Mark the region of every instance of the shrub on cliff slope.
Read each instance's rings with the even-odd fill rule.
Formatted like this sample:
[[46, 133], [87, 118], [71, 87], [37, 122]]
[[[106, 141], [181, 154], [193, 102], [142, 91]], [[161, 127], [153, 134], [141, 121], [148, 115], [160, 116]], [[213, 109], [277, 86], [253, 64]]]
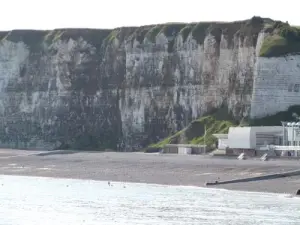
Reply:
[[[180, 143], [193, 144], [206, 144], [211, 147], [216, 142], [216, 138], [212, 134], [219, 133], [228, 133], [229, 127], [237, 125], [233, 121], [227, 120], [219, 120], [214, 117], [216, 116], [206, 116], [201, 118], [190, 123], [188, 127], [165, 139], [158, 143], [149, 146], [155, 148], [160, 148], [167, 144], [176, 144]], [[206, 128], [206, 136], [205, 133], [205, 126]]]
[[[204, 116], [198, 119], [191, 122], [186, 128], [163, 140], [155, 144], [150, 145], [151, 148], [160, 148], [167, 144], [177, 144], [181, 143], [192, 144], [206, 144], [211, 147], [216, 142], [216, 138], [212, 134], [219, 133], [228, 133], [229, 127], [238, 125], [238, 122], [233, 119], [226, 108], [222, 108], [215, 111], [210, 115]], [[206, 129], [206, 135], [205, 132], [205, 127]]]
[[284, 55], [291, 54], [299, 53], [300, 51], [300, 29], [295, 27], [291, 27], [289, 24], [280, 22], [276, 22], [273, 26], [266, 31], [271, 30], [271, 34], [264, 41], [260, 51], [260, 56], [267, 57], [276, 57]]

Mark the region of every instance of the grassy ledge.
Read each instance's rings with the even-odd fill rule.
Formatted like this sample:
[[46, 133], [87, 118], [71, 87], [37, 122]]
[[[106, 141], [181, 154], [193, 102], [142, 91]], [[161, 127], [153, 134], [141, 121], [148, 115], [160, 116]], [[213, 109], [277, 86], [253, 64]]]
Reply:
[[273, 26], [273, 27], [267, 29], [267, 31], [271, 31], [269, 36], [265, 39], [260, 50], [260, 54], [258, 54], [262, 57], [276, 57], [283, 56], [289, 54], [296, 54], [300, 53], [300, 29], [296, 27], [293, 27], [286, 23], [278, 22], [276, 22]]

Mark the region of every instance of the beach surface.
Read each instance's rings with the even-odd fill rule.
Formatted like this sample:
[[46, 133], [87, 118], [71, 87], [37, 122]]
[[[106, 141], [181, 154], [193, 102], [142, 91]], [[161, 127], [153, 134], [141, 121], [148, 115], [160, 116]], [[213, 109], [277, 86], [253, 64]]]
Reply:
[[[39, 151], [0, 149], [0, 174], [7, 175], [18, 175], [66, 178], [86, 179], [112, 181], [151, 183], [171, 185], [198, 186], [205, 187], [206, 182], [222, 181], [226, 180], [251, 177], [256, 176], [296, 170], [300, 169], [300, 161], [293, 159], [279, 159], [268, 161], [261, 161], [257, 159], [238, 160], [234, 158], [217, 157], [194, 155], [174, 155], [134, 153], [98, 152], [82, 152], [68, 151], [51, 153]], [[300, 176], [294, 176], [269, 180], [247, 182], [212, 186], [214, 188], [220, 188], [234, 190], [265, 192], [286, 193], [295, 194], [300, 187]]]

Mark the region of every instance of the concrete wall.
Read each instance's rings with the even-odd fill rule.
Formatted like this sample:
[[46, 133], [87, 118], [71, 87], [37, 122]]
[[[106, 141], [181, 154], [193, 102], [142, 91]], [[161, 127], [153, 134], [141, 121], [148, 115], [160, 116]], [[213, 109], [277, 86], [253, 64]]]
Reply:
[[229, 142], [229, 148], [234, 149], [241, 148], [246, 149], [250, 149], [251, 147], [251, 128], [249, 127], [230, 127], [228, 136]]
[[192, 147], [192, 154], [200, 155], [201, 154], [206, 154], [208, 150], [207, 147], [203, 146], [199, 146], [201, 147]]
[[229, 141], [227, 137], [227, 139], [223, 139], [222, 138], [218, 139], [218, 149], [223, 150], [227, 149], [225, 148], [229, 146]]
[[[255, 67], [254, 74], [253, 92], [252, 96], [251, 105], [251, 110], [250, 115], [252, 118], [257, 117], [261, 117], [274, 114], [278, 112], [287, 110], [289, 106], [296, 105], [300, 105], [300, 92], [299, 88], [300, 82], [300, 65], [299, 67], [300, 59], [300, 55], [292, 55], [290, 56], [276, 57], [266, 58], [262, 57], [258, 57]], [[261, 37], [265, 35], [262, 33]]]
[[188, 155], [192, 154], [192, 148], [188, 147], [178, 147], [178, 154], [183, 155]]
[[[262, 157], [264, 154], [269, 153], [270, 153], [270, 151], [266, 150], [245, 149], [226, 149], [226, 155], [229, 156], [238, 156], [242, 153], [243, 153], [248, 157]], [[270, 156], [279, 157], [300, 157], [300, 152], [291, 150], [290, 151], [282, 150], [276, 150], [272, 151], [273, 154]]]
[[182, 154], [183, 151], [181, 149], [181, 151], [178, 149], [189, 148], [191, 150], [190, 154], [205, 154], [207, 152], [207, 148], [206, 146], [198, 145], [188, 145], [180, 144], [178, 145], [172, 144], [168, 145], [166, 145], [163, 149], [163, 153], [168, 154]]
[[163, 148], [163, 153], [166, 154], [178, 154], [178, 147], [174, 145], [170, 146], [168, 145]]
[[280, 126], [261, 126], [259, 127], [251, 127], [251, 138], [252, 144], [251, 142], [251, 147], [256, 149], [262, 146], [276, 144], [278, 138], [276, 135], [282, 134], [283, 130], [284, 129]]
[[261, 133], [256, 133], [256, 148], [263, 146], [272, 145], [278, 145], [279, 139], [279, 137], [275, 136], [273, 135], [275, 134]]
[[241, 149], [236, 148], [238, 149], [226, 149], [226, 155], [231, 156], [238, 156], [242, 153], [246, 154], [244, 155], [250, 157], [255, 157], [256, 155], [256, 150], [254, 149], [245, 149], [239, 148]]
[[277, 152], [276, 155], [278, 154], [278, 156], [285, 157], [299, 157], [300, 155], [299, 151], [291, 150], [287, 151], [283, 151], [278, 150], [274, 151]]

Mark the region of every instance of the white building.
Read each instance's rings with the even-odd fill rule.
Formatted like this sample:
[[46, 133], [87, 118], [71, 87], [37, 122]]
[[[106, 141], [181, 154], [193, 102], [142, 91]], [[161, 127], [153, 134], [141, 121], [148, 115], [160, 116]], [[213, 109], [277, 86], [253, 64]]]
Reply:
[[230, 127], [228, 134], [214, 134], [214, 136], [218, 138], [218, 149], [226, 149], [226, 154], [238, 155], [241, 153], [245, 153], [249, 155], [254, 156], [260, 155], [264, 152], [273, 152], [277, 155], [286, 156], [291, 156], [300, 157], [300, 122], [282, 122], [282, 126], [268, 126], [246, 127]]
[[228, 134], [213, 134], [218, 140], [218, 149], [223, 150], [225, 150], [228, 146], [229, 148], [229, 143]]
[[279, 126], [261, 126], [257, 127], [230, 127], [228, 134], [214, 134], [215, 137], [218, 138], [218, 149], [226, 149], [227, 147], [230, 149], [249, 149], [256, 150], [268, 145], [281, 145], [282, 141], [283, 131], [283, 127]]

